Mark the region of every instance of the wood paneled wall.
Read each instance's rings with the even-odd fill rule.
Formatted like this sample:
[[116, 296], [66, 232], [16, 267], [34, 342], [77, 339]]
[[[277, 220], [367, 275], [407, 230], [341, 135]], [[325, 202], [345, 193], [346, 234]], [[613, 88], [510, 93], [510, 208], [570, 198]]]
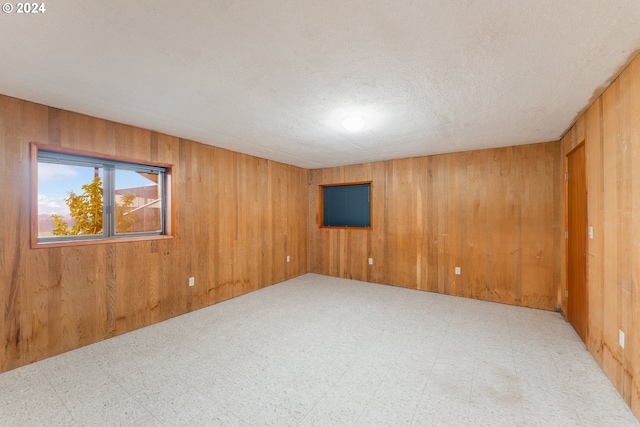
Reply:
[[[587, 282], [589, 305], [587, 336], [587, 347], [636, 415], [640, 418], [640, 57], [637, 57], [579, 119], [562, 140], [562, 158], [566, 163], [566, 155], [581, 142], [585, 141], [588, 222], [594, 229], [593, 239], [588, 239]], [[625, 348], [618, 346], [619, 330], [625, 332]], [[566, 307], [564, 296], [566, 278], [563, 273], [562, 306]], [[562, 258], [562, 268], [566, 269], [566, 259]]]
[[[557, 309], [562, 225], [562, 165], [559, 141], [513, 147], [371, 163], [310, 171], [309, 206], [309, 271], [318, 273], [530, 307], [552, 310]], [[318, 185], [369, 180], [373, 182], [373, 230], [320, 229], [317, 222], [318, 206]], [[461, 267], [461, 275], [455, 275], [455, 266]], [[373, 258], [373, 265], [368, 265], [368, 257]]]
[[[0, 372], [185, 313], [307, 272], [308, 172], [303, 169], [228, 151], [150, 131], [56, 109], [0, 95], [0, 297], [0, 329], [2, 338], [0, 352]], [[29, 145], [32, 141], [120, 156], [173, 164], [174, 239], [43, 249], [29, 249], [30, 184]], [[195, 276], [195, 287], [188, 287], [189, 276]]]
[[[0, 95], [0, 290], [1, 372], [178, 315], [311, 271], [318, 273], [544, 309], [566, 309], [566, 251], [563, 235], [567, 223], [563, 179], [565, 154], [585, 140], [589, 224], [594, 227], [594, 238], [588, 241], [588, 279], [589, 312], [587, 347], [633, 410], [640, 418], [640, 159], [640, 58], [636, 58], [581, 117], [560, 142], [371, 163], [310, 171], [212, 147], [142, 129], [98, 119]], [[29, 248], [29, 145], [30, 141], [174, 164], [174, 239], [45, 249]], [[373, 181], [373, 231], [317, 228], [318, 184]], [[618, 330], [625, 331], [626, 348], [618, 346]], [[196, 286], [189, 289], [186, 278], [195, 276]], [[453, 273], [457, 265], [463, 270], [459, 277]]]

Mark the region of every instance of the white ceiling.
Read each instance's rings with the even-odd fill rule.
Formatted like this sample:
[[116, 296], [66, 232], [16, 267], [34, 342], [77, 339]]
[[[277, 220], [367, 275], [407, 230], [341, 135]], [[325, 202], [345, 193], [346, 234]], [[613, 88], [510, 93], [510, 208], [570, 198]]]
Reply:
[[[0, 93], [141, 127], [306, 168], [315, 168], [440, 153], [558, 140], [575, 119], [633, 57], [640, 47], [640, 0], [430, 0], [270, 0], [206, 1], [120, 0], [98, 1], [74, 0], [41, 0], [47, 11], [38, 15], [0, 14]], [[351, 113], [366, 120], [362, 133], [350, 133], [342, 128], [342, 119]]]

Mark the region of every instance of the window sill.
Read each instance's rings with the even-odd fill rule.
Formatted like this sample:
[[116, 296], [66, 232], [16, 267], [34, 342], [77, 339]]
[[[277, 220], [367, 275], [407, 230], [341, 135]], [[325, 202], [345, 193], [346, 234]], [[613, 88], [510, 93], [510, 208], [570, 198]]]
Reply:
[[366, 227], [344, 226], [328, 226], [320, 225], [319, 228], [324, 229], [337, 229], [346, 230], [344, 229], [351, 230], [372, 230], [372, 226]]
[[43, 249], [59, 247], [81, 246], [92, 245], [101, 245], [118, 243], [133, 242], [147, 241], [166, 240], [173, 239], [173, 236], [169, 235], [157, 235], [153, 236], [126, 237], [118, 238], [114, 238], [90, 240], [74, 241], [66, 241], [64, 242], [60, 241], [45, 243], [47, 242], [32, 242], [31, 247], [33, 249]]

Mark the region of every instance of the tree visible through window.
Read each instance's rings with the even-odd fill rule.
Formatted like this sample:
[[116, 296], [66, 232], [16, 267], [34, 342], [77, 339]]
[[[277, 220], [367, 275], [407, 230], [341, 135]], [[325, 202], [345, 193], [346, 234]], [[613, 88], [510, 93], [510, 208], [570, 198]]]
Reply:
[[134, 163], [88, 155], [83, 155], [37, 147], [37, 188], [37, 242], [41, 243], [109, 238], [132, 236], [165, 234], [166, 202], [166, 178], [169, 167]]
[[[99, 176], [95, 176], [91, 183], [82, 185], [83, 193], [79, 195], [69, 190], [69, 196], [63, 200], [68, 207], [73, 226], [72, 226], [64, 215], [54, 213], [50, 214], [55, 226], [51, 232], [52, 236], [86, 235], [102, 234], [103, 228], [103, 186]], [[116, 202], [115, 208], [116, 218], [116, 230], [127, 232], [131, 230], [136, 221], [137, 212], [132, 212], [134, 202], [136, 198], [135, 192], [121, 196], [121, 202]]]

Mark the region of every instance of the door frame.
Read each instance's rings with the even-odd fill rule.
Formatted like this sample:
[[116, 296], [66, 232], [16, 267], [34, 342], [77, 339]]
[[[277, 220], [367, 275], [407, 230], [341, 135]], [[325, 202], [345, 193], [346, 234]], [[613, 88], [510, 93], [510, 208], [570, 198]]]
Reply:
[[585, 329], [584, 344], [587, 346], [589, 335], [589, 278], [588, 274], [589, 268], [589, 239], [587, 236], [589, 224], [588, 207], [588, 190], [587, 169], [588, 157], [587, 159], [586, 140], [583, 140], [566, 153], [564, 157], [565, 182], [565, 228], [566, 232], [565, 245], [565, 291], [564, 296], [565, 318], [568, 323], [569, 321], [569, 276], [569, 237], [568, 235], [570, 222], [569, 211], [569, 156], [579, 149], [584, 147], [584, 169], [585, 199], [586, 203], [585, 210], [585, 221], [587, 229], [584, 230], [585, 243], [584, 284], [585, 312]]

